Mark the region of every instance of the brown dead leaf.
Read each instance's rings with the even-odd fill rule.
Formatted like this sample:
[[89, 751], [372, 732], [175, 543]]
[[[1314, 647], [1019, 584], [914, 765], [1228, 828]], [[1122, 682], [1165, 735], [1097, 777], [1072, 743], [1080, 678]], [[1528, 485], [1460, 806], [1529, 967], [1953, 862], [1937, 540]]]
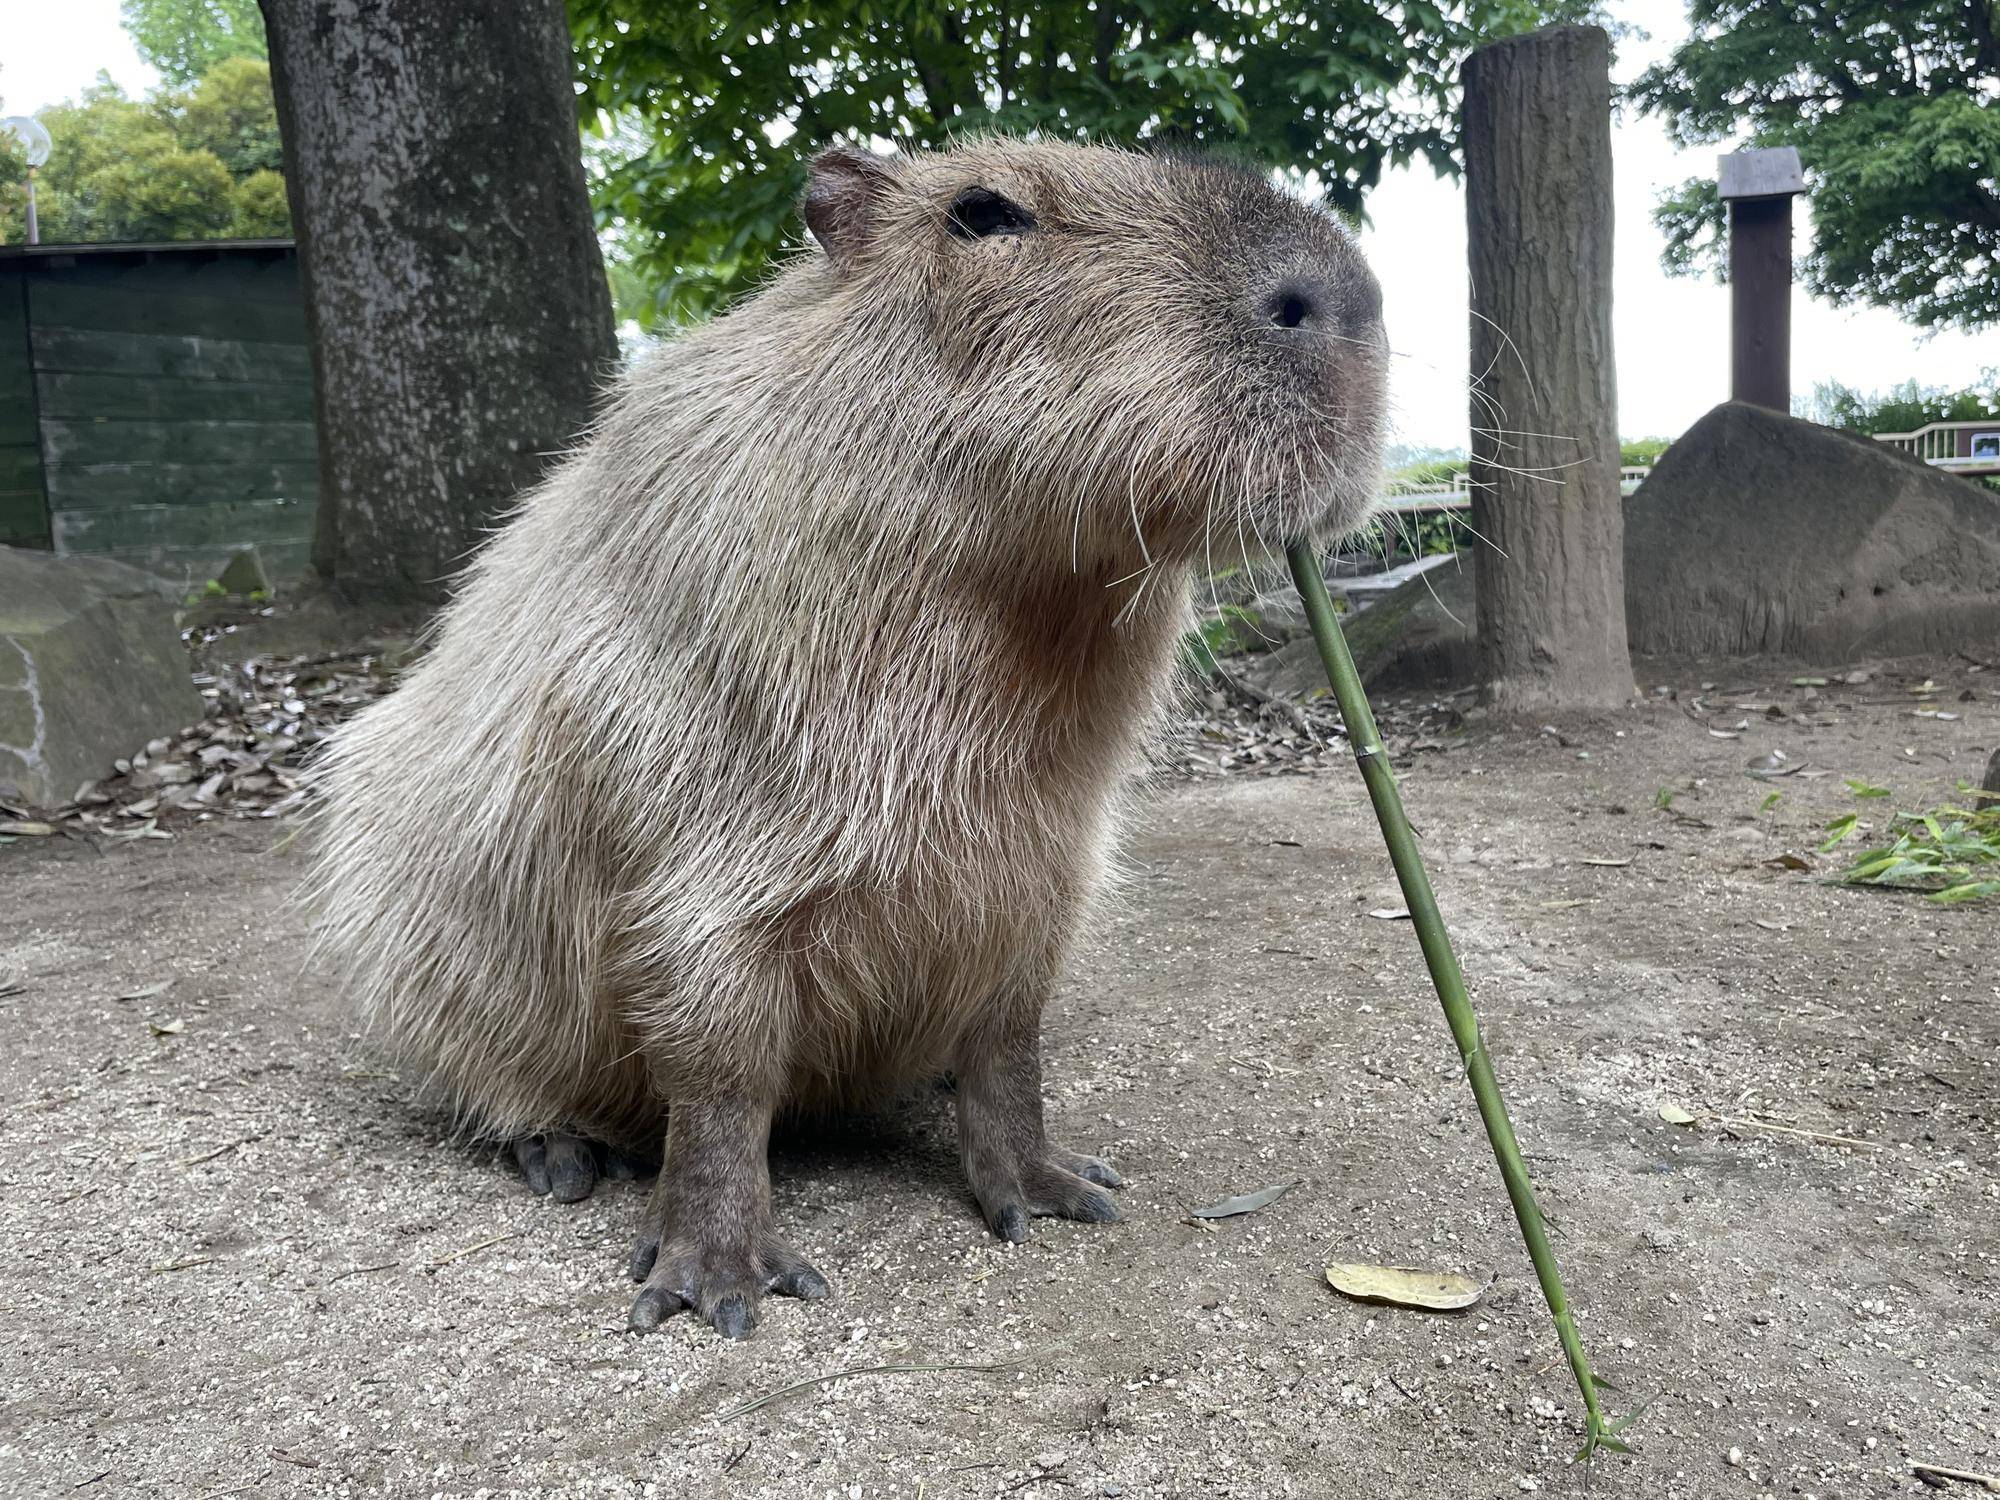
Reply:
[[1357, 1263], [1333, 1263], [1325, 1266], [1325, 1278], [1336, 1291], [1360, 1301], [1385, 1303], [1429, 1311], [1461, 1311], [1479, 1302], [1491, 1284], [1491, 1279], [1477, 1279], [1457, 1272]]

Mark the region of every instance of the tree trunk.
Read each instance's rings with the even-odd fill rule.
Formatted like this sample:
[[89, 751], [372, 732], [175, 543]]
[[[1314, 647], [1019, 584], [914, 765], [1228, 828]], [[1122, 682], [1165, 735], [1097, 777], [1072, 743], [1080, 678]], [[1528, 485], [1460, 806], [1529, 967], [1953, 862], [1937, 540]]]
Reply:
[[348, 599], [434, 603], [487, 527], [580, 432], [616, 353], [610, 301], [581, 166], [564, 5], [556, 0], [263, 0], [291, 211], [300, 252], [316, 383], [320, 482], [313, 565]]
[[1623, 592], [1623, 527], [1611, 314], [1613, 218], [1607, 35], [1595, 27], [1555, 27], [1484, 47], [1471, 54], [1462, 71], [1471, 301], [1473, 526], [1488, 545], [1475, 542], [1478, 634], [1487, 694], [1497, 708], [1520, 712], [1616, 706], [1633, 691]]

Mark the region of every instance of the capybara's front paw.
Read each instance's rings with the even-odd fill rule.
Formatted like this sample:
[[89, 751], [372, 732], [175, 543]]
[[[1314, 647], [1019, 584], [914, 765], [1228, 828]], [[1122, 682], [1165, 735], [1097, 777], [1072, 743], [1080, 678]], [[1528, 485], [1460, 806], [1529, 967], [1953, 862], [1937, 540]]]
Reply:
[[746, 1338], [757, 1325], [761, 1300], [769, 1291], [813, 1301], [829, 1295], [831, 1289], [822, 1275], [773, 1230], [752, 1233], [745, 1242], [732, 1247], [705, 1246], [692, 1241], [642, 1236], [635, 1246], [630, 1268], [633, 1280], [644, 1283], [629, 1313], [628, 1326], [634, 1332], [650, 1332], [675, 1313], [690, 1309], [728, 1339]]
[[1037, 1158], [1018, 1165], [1013, 1171], [994, 1172], [986, 1181], [974, 1180], [972, 1186], [988, 1224], [999, 1237], [1015, 1244], [1030, 1238], [1032, 1217], [1057, 1217], [1092, 1223], [1112, 1223], [1120, 1218], [1116, 1204], [1102, 1188], [1124, 1186], [1119, 1174], [1099, 1158], [1051, 1148]]

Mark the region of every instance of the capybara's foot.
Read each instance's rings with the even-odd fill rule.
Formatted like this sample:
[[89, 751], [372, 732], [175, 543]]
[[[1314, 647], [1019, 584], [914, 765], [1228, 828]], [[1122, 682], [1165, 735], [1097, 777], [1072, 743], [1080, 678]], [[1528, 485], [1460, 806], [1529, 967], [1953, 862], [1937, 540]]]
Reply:
[[746, 1338], [757, 1324], [761, 1300], [769, 1291], [813, 1301], [831, 1293], [826, 1279], [778, 1234], [768, 1229], [753, 1233], [747, 1242], [726, 1250], [673, 1239], [663, 1245], [657, 1236], [642, 1235], [634, 1247], [630, 1269], [633, 1280], [644, 1283], [630, 1310], [628, 1325], [633, 1332], [649, 1332], [677, 1312], [691, 1309], [726, 1338]]
[[513, 1154], [532, 1192], [565, 1203], [581, 1201], [591, 1195], [599, 1176], [597, 1153], [593, 1143], [582, 1137], [560, 1132], [551, 1132], [517, 1138], [512, 1143]]
[[1114, 1202], [1102, 1187], [1123, 1187], [1123, 1180], [1108, 1164], [1095, 1157], [1048, 1147], [1040, 1155], [1010, 1170], [1001, 1169], [981, 1174], [971, 1185], [989, 1226], [1001, 1238], [1015, 1244], [1029, 1239], [1031, 1217], [1057, 1217], [1092, 1223], [1114, 1222], [1121, 1216]]
[[589, 1197], [600, 1179], [625, 1180], [650, 1174], [657, 1169], [658, 1162], [569, 1133], [553, 1132], [514, 1139], [510, 1147], [531, 1191], [563, 1203], [574, 1203]]
[[1103, 1160], [1049, 1145], [1044, 1133], [1039, 1046], [1040, 997], [1033, 992], [1014, 997], [1014, 1006], [1002, 1009], [995, 1032], [970, 1039], [961, 1049], [956, 1070], [960, 1147], [967, 1178], [989, 1227], [1004, 1240], [1018, 1243], [1030, 1238], [1033, 1217], [1057, 1217], [1092, 1223], [1115, 1222], [1120, 1212], [1104, 1189], [1123, 1186], [1122, 1178]]

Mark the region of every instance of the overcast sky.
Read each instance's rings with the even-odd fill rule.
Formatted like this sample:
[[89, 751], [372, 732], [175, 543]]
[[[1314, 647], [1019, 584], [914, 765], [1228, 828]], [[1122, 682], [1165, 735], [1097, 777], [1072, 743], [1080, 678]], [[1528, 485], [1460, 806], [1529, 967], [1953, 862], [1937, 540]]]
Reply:
[[[1649, 213], [1658, 191], [1687, 177], [1713, 173], [1715, 150], [1676, 151], [1657, 122], [1640, 116], [1614, 121], [1617, 229], [1615, 315], [1622, 433], [1673, 437], [1727, 393], [1728, 291], [1714, 283], [1668, 278], [1659, 269], [1660, 240]], [[1468, 329], [1463, 191], [1420, 166], [1390, 173], [1370, 200], [1365, 244], [1384, 285], [1389, 334], [1398, 353], [1392, 381], [1397, 439], [1407, 443], [1459, 448], [1466, 444]], [[1928, 384], [1966, 385], [1986, 366], [2000, 365], [2000, 333], [1940, 335], [1927, 339], [1886, 311], [1840, 310], [1798, 293], [1793, 306], [1793, 385], [1798, 393], [1827, 378], [1873, 390], [1914, 376]], [[130, 91], [141, 92], [156, 82], [119, 25], [117, 0], [0, 0], [0, 98], [6, 113], [28, 113], [76, 94], [102, 69]], [[1612, 0], [1615, 18], [1649, 34], [1622, 41], [1614, 79], [1623, 83], [1670, 48], [1685, 29], [1682, 0]]]

